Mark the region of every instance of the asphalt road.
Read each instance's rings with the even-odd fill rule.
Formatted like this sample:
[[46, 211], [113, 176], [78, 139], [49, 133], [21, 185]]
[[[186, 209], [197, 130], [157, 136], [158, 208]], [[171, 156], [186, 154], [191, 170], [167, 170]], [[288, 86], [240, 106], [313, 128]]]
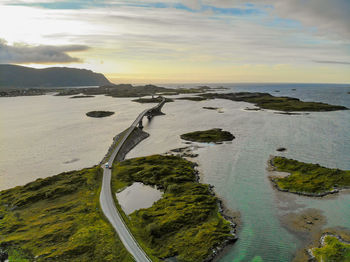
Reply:
[[101, 207], [103, 212], [118, 234], [125, 247], [134, 258], [138, 262], [145, 262], [152, 261], [145, 253], [134, 238], [128, 229], [115, 205], [112, 195], [111, 188], [111, 169], [104, 168], [103, 180], [101, 192], [100, 197], [100, 201]]
[[[146, 262], [151, 260], [142, 249], [134, 238], [132, 234], [124, 222], [122, 217], [118, 210], [115, 206], [111, 189], [111, 169], [104, 167], [103, 178], [102, 186], [100, 196], [100, 204], [103, 212], [118, 234], [125, 247], [134, 258], [138, 262]], [[145, 115], [151, 110], [160, 107], [164, 104], [165, 100], [163, 97], [163, 101], [153, 108], [144, 110], [136, 119], [129, 128], [124, 136], [122, 137], [117, 146], [111, 155], [108, 161], [108, 165], [112, 166], [114, 160], [119, 151], [123, 145], [130, 135], [134, 130]]]

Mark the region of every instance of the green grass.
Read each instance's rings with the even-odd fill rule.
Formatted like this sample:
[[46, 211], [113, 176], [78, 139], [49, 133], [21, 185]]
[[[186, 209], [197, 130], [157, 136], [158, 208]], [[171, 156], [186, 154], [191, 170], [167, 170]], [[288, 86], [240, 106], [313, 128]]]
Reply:
[[37, 180], [24, 186], [20, 186], [0, 192], [0, 241], [0, 248], [7, 251], [12, 261], [39, 261], [134, 261], [124, 247], [113, 229], [103, 216], [99, 204], [99, 194], [102, 178], [102, 169], [98, 167], [63, 173], [55, 176]]
[[183, 133], [180, 137], [185, 140], [197, 142], [205, 142], [207, 143], [212, 142], [216, 142], [231, 141], [235, 138], [230, 132], [226, 131], [222, 131], [222, 129], [216, 128], [215, 129], [211, 129], [209, 130], [192, 132], [184, 134]]
[[292, 173], [289, 176], [280, 178], [273, 178], [278, 187], [283, 190], [287, 190], [291, 192], [299, 193], [302, 192], [318, 194], [332, 191], [333, 189], [338, 188], [338, 189], [350, 186], [350, 171], [344, 171], [337, 169], [332, 169], [321, 166], [317, 164], [312, 164], [300, 162], [296, 160], [284, 158], [285, 157], [274, 157], [272, 161], [273, 164], [277, 169], [279, 171]]
[[132, 159], [121, 162], [114, 165], [112, 177], [112, 188], [114, 192], [134, 182], [139, 182], [157, 187], [164, 191], [163, 197], [150, 208], [137, 210], [128, 217], [124, 215], [126, 221], [135, 236], [148, 253], [160, 259], [170, 257], [177, 256], [179, 261], [201, 261], [211, 255], [213, 248], [219, 245], [225, 240], [234, 238], [230, 233], [231, 227], [228, 221], [224, 220], [218, 212], [217, 199], [210, 191], [208, 185], [196, 183], [196, 176], [193, 163], [176, 156], [168, 156], [154, 155], [150, 156]]
[[313, 249], [313, 253], [317, 261], [322, 262], [322, 261], [327, 262], [327, 261], [338, 262], [350, 262], [350, 244], [347, 244], [342, 242], [337, 238], [333, 236], [326, 236], [325, 239], [325, 245], [319, 248], [315, 248]]

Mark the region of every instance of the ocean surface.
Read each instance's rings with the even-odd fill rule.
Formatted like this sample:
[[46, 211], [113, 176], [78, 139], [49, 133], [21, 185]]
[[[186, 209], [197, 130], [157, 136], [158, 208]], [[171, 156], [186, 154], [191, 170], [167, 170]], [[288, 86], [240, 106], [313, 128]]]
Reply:
[[[242, 223], [238, 233], [239, 240], [221, 257], [219, 261], [290, 261], [298, 249], [302, 247], [302, 243], [298, 236], [288, 231], [280, 221], [280, 216], [290, 212], [298, 212], [310, 208], [315, 208], [322, 211], [327, 220], [325, 227], [341, 226], [350, 229], [350, 194], [345, 192], [325, 199], [309, 198], [278, 192], [272, 188], [268, 178], [267, 161], [271, 155], [281, 155], [302, 161], [316, 163], [329, 167], [350, 170], [350, 111], [317, 112], [306, 115], [281, 115], [269, 110], [257, 111], [245, 111], [245, 107], [253, 107], [249, 103], [224, 100], [213, 100], [197, 102], [179, 100], [174, 103], [167, 103], [163, 109], [164, 115], [153, 118], [150, 122], [144, 121], [145, 129], [151, 136], [142, 142], [127, 155], [128, 158], [166, 152], [171, 149], [186, 146], [179, 136], [183, 133], [193, 131], [219, 127], [234, 134], [236, 138], [231, 142], [220, 145], [208, 144], [197, 144], [201, 147], [194, 152], [199, 153], [198, 159], [203, 182], [214, 185], [216, 193], [221, 197], [228, 208], [240, 212]], [[0, 98], [0, 190], [29, 182], [37, 178], [49, 176], [61, 172], [95, 165], [102, 159], [112, 141], [113, 136], [128, 127], [140, 112], [150, 105], [131, 102], [131, 99], [122, 99], [100, 96], [94, 98], [76, 99], [48, 95], [37, 97]], [[224, 86], [233, 91], [268, 92], [275, 95], [296, 97], [306, 101], [318, 101], [350, 107], [350, 86], [327, 84], [323, 85], [291, 84], [219, 84], [214, 86]], [[107, 110], [117, 112], [112, 117], [98, 119], [85, 117], [85, 113], [94, 110]], [[223, 108], [223, 113], [212, 110], [203, 109], [204, 105]], [[278, 147], [286, 147], [288, 151], [281, 153], [275, 152]]]

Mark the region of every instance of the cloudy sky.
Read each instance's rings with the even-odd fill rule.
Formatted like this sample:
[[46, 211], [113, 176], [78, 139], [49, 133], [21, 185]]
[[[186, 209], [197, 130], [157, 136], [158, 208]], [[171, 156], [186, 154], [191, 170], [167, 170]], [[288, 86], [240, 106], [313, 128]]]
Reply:
[[85, 68], [104, 73], [112, 82], [149, 83], [162, 83], [259, 82], [295, 82], [350, 83], [350, 0], [211, 0], [170, 0], [162, 2], [153, 0], [0, 0], [0, 63], [9, 63], [36, 67], [63, 66]]

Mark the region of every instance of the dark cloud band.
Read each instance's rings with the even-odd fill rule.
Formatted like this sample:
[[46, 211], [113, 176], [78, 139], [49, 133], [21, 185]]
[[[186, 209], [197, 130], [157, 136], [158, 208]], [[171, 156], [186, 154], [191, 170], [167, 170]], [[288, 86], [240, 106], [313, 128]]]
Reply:
[[319, 60], [314, 60], [315, 63], [328, 64], [333, 64], [346, 65], [350, 65], [350, 62], [342, 61], [335, 61]]
[[53, 46], [41, 45], [37, 46], [21, 45], [18, 44], [14, 45], [8, 45], [6, 41], [0, 39], [0, 63], [64, 63], [81, 62], [80, 58], [70, 56], [66, 52], [72, 52], [85, 51], [90, 47], [83, 45], [75, 45]]

